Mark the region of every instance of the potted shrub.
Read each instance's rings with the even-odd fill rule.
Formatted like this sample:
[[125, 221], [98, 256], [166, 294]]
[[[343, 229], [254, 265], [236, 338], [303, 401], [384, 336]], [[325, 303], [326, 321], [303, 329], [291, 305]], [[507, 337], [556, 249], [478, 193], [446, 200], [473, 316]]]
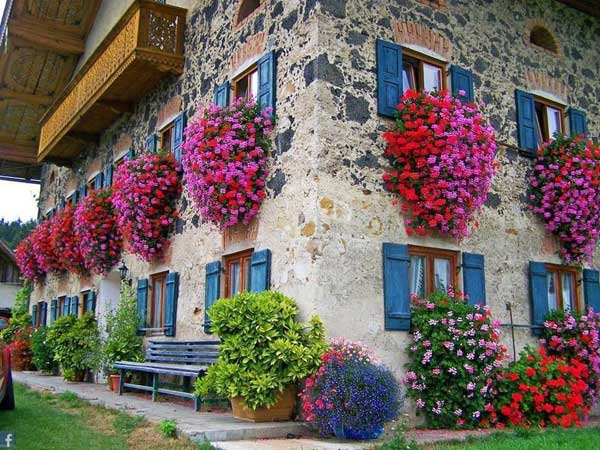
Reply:
[[125, 283], [121, 283], [120, 298], [119, 304], [116, 311], [110, 311], [106, 316], [106, 337], [104, 341], [102, 350], [104, 371], [109, 374], [109, 388], [117, 392], [120, 379], [120, 375], [113, 369], [114, 363], [118, 361], [143, 361], [144, 357], [143, 352], [143, 341], [142, 337], [137, 335], [138, 320], [136, 295], [132, 287]]
[[382, 435], [384, 424], [396, 418], [402, 405], [402, 398], [399, 384], [390, 370], [378, 364], [373, 355], [360, 344], [338, 340], [333, 343], [332, 348], [323, 355], [321, 365], [317, 372], [306, 380], [305, 388], [301, 395], [302, 405], [301, 409], [305, 419], [323, 435], [334, 434], [338, 437], [359, 440], [375, 439]]
[[296, 321], [298, 310], [294, 300], [274, 291], [266, 291], [258, 293], [244, 292], [231, 299], [222, 299], [216, 302], [208, 312], [214, 330], [222, 340], [217, 363], [209, 368], [205, 377], [196, 381], [196, 394], [202, 396], [213, 393], [220, 397], [231, 399], [234, 417], [255, 421], [291, 420], [294, 411], [296, 395], [296, 382], [314, 372], [319, 367], [321, 355], [327, 349], [322, 322], [318, 317], [312, 317], [310, 330], [306, 332], [307, 326]]

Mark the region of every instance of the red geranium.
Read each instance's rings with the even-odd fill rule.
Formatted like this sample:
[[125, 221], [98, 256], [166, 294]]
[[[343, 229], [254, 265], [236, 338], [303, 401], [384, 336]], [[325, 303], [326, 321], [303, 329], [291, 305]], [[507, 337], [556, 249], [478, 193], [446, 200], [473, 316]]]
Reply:
[[62, 211], [57, 214], [52, 222], [50, 229], [50, 240], [56, 254], [60, 263], [60, 269], [74, 273], [81, 274], [85, 272], [85, 264], [81, 254], [79, 242], [74, 233], [73, 227], [75, 207], [71, 205], [67, 205]]
[[62, 268], [59, 258], [54, 249], [50, 236], [50, 231], [54, 218], [42, 221], [40, 224], [39, 223], [32, 233], [32, 245], [36, 260], [39, 270], [45, 273], [54, 272], [60, 272]]

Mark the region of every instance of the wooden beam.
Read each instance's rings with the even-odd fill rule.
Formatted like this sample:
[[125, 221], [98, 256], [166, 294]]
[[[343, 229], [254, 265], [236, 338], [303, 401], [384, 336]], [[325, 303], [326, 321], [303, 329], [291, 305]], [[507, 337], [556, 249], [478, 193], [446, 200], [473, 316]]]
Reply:
[[15, 91], [5, 88], [0, 88], [0, 100], [7, 99], [12, 99], [20, 101], [28, 104], [45, 106], [49, 106], [52, 102], [52, 96], [39, 95], [24, 93]]
[[46, 49], [61, 54], [68, 54], [80, 55], [84, 53], [85, 45], [84, 39], [76, 33], [69, 32], [57, 25], [50, 25], [41, 21], [19, 19], [10, 21], [8, 25], [8, 34], [28, 43], [37, 48]]
[[0, 158], [10, 161], [31, 164], [37, 164], [37, 148], [32, 146], [27, 146], [20, 144], [8, 142], [0, 142]]

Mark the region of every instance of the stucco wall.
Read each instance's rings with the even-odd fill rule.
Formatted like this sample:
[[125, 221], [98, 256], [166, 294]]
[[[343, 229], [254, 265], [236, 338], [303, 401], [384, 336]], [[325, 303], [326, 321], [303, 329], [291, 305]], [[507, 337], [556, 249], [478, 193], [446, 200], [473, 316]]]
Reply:
[[13, 308], [16, 293], [22, 286], [18, 284], [8, 283], [0, 283], [0, 308]]
[[[558, 263], [556, 240], [544, 233], [542, 223], [528, 211], [524, 200], [531, 160], [519, 155], [517, 147], [514, 88], [533, 89], [530, 71], [545, 73], [547, 85], [567, 86], [565, 103], [586, 110], [591, 135], [600, 132], [597, 49], [600, 45], [600, 22], [552, 0], [537, 0], [525, 2], [448, 0], [446, 9], [433, 9], [415, 1], [274, 1], [239, 30], [231, 29], [237, 2], [190, 2], [186, 32], [186, 63], [183, 77], [169, 77], [137, 104], [134, 113], [123, 118], [102, 136], [100, 145], [81, 156], [73, 171], [63, 168], [45, 169], [40, 203], [54, 203], [94, 162], [109, 163], [114, 146], [124, 134], [130, 137], [137, 152], [141, 151], [145, 137], [155, 129], [159, 110], [174, 96], [180, 95], [190, 116], [198, 102], [211, 102], [214, 88], [231, 72], [231, 57], [249, 37], [264, 31], [267, 35], [264, 50], [277, 50], [277, 106], [278, 122], [272, 158], [269, 197], [262, 207], [256, 241], [247, 243], [248, 247], [272, 249], [272, 286], [298, 299], [304, 319], [315, 313], [322, 317], [330, 335], [360, 340], [371, 346], [393, 369], [400, 371], [405, 358], [406, 332], [384, 331], [381, 243], [386, 242], [408, 243], [484, 254], [486, 259], [486, 293], [494, 317], [507, 322], [505, 302], [513, 302], [515, 323], [530, 323], [527, 264], [531, 260]], [[383, 156], [384, 144], [380, 134], [393, 123], [376, 115], [375, 39], [395, 40], [394, 23], [414, 23], [435, 30], [453, 49], [448, 62], [474, 71], [476, 101], [488, 102], [487, 113], [498, 132], [498, 171], [486, 206], [477, 217], [481, 226], [462, 242], [438, 237], [418, 238], [406, 236], [399, 209], [391, 204], [392, 197], [382, 190], [381, 177], [387, 163]], [[180, 203], [181, 214], [166, 262], [148, 265], [129, 255], [124, 258], [135, 280], [166, 269], [181, 273], [176, 339], [202, 338], [205, 264], [224, 255], [222, 236], [214, 226], [202, 223], [185, 193]], [[522, 38], [531, 20], [543, 20], [559, 40], [562, 56], [556, 57], [527, 45]], [[75, 277], [49, 278], [45, 286], [35, 286], [34, 299], [77, 293], [86, 284], [99, 284], [98, 277], [81, 283]], [[516, 330], [518, 348], [533, 340], [528, 330]], [[50, 171], [57, 173], [52, 186], [45, 182]], [[506, 331], [502, 339], [510, 345]]]

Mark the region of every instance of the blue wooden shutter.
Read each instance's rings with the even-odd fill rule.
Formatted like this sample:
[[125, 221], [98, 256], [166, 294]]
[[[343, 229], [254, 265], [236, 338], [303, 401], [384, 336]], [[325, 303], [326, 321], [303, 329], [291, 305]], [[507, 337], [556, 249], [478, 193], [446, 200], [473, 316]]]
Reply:
[[[547, 271], [545, 263], [535, 262], [529, 262], [530, 290], [532, 314], [532, 325], [541, 327], [543, 326], [544, 320], [549, 311], [548, 302]], [[542, 331], [542, 328], [534, 328], [532, 332], [536, 335], [540, 335]]]
[[593, 308], [594, 312], [599, 313], [600, 311], [600, 294], [599, 271], [591, 269], [584, 269], [583, 272], [584, 299], [586, 308], [591, 307]]
[[212, 333], [210, 319], [208, 315], [208, 311], [213, 304], [220, 298], [220, 286], [221, 264], [219, 260], [206, 265], [205, 295], [205, 313], [204, 332], [208, 334]]
[[70, 303], [71, 297], [68, 297], [68, 296], [64, 298], [62, 308], [62, 316], [66, 316], [69, 315], [70, 311]]
[[113, 172], [114, 168], [112, 163], [110, 163], [105, 167], [104, 174], [104, 187], [107, 188], [111, 187], [113, 182]]
[[377, 108], [378, 114], [389, 117], [394, 117], [397, 110], [396, 106], [403, 94], [402, 77], [402, 48], [398, 45], [392, 42], [383, 41], [378, 39], [376, 43], [377, 77]]
[[383, 243], [383, 280], [385, 317], [384, 321], [386, 330], [409, 330], [411, 318], [409, 278], [409, 261], [408, 246], [403, 244]]
[[172, 138], [172, 144], [171, 146], [176, 160], [178, 164], [179, 169], [181, 169], [181, 147], [183, 140], [185, 124], [185, 113], [181, 113], [175, 118], [174, 122]]
[[41, 303], [40, 326], [45, 327], [47, 324], [47, 302], [43, 302]]
[[167, 275], [166, 280], [165, 316], [165, 335], [173, 337], [176, 333], [177, 306], [179, 289], [179, 278], [177, 272], [172, 272]]
[[536, 117], [534, 99], [533, 95], [520, 90], [515, 90], [517, 115], [517, 122], [519, 142], [519, 147], [534, 156], [538, 148], [536, 123]]
[[77, 200], [78, 202], [83, 200], [83, 199], [87, 194], [87, 186], [84, 182], [83, 184], [81, 184], [78, 190]]
[[104, 185], [104, 174], [101, 172], [97, 174], [94, 181], [94, 189], [102, 189]]
[[32, 306], [31, 319], [31, 325], [35, 327], [37, 324], [37, 320], [38, 308], [37, 304], [35, 304]]
[[53, 299], [51, 300], [50, 315], [50, 319], [51, 323], [55, 321], [57, 317], [57, 311], [58, 305], [57, 307], [58, 302], [57, 299]]
[[90, 312], [95, 315], [95, 309], [96, 297], [94, 292], [92, 291], [91, 291], [86, 294], [86, 304], [85, 306], [86, 312]]
[[71, 300], [70, 309], [71, 307], [70, 313], [76, 317], [78, 317], [79, 313], [79, 296], [73, 296], [72, 298], [71, 296]]
[[[474, 94], [473, 79], [472, 72], [454, 65], [452, 65], [450, 69], [451, 80], [452, 90], [452, 94], [462, 100], [470, 101], [470, 102], [474, 101]], [[460, 90], [465, 90], [465, 95], [460, 97], [459, 92]]]
[[125, 156], [125, 159], [128, 161], [130, 161], [134, 159], [135, 157], [135, 152], [133, 148], [130, 148]]
[[260, 59], [257, 64], [258, 76], [258, 103], [263, 107], [271, 106], [274, 114], [276, 103], [276, 60], [275, 51], [271, 51]]
[[271, 273], [271, 252], [268, 248], [257, 252], [253, 252], [251, 259], [250, 278], [249, 291], [256, 292], [261, 292], [270, 289]]
[[463, 292], [468, 295], [468, 303], [473, 305], [477, 304], [486, 305], [485, 277], [484, 256], [480, 254], [468, 253], [463, 253], [462, 257], [463, 285]]
[[148, 279], [139, 279], [137, 285], [137, 303], [138, 325], [138, 329], [137, 331], [138, 335], [143, 335], [146, 333], [143, 329], [147, 327], [147, 310], [148, 288]]
[[157, 145], [158, 147], [158, 139], [156, 134], [152, 132], [146, 139], [145, 146], [147, 151], [154, 153], [158, 150]]
[[227, 107], [229, 105], [230, 91], [230, 84], [228, 80], [215, 89], [214, 99], [214, 103], [219, 106], [223, 107]]
[[582, 134], [587, 138], [587, 126], [586, 113], [582, 111], [573, 108], [569, 108], [568, 113], [570, 129], [571, 135], [577, 135]]

